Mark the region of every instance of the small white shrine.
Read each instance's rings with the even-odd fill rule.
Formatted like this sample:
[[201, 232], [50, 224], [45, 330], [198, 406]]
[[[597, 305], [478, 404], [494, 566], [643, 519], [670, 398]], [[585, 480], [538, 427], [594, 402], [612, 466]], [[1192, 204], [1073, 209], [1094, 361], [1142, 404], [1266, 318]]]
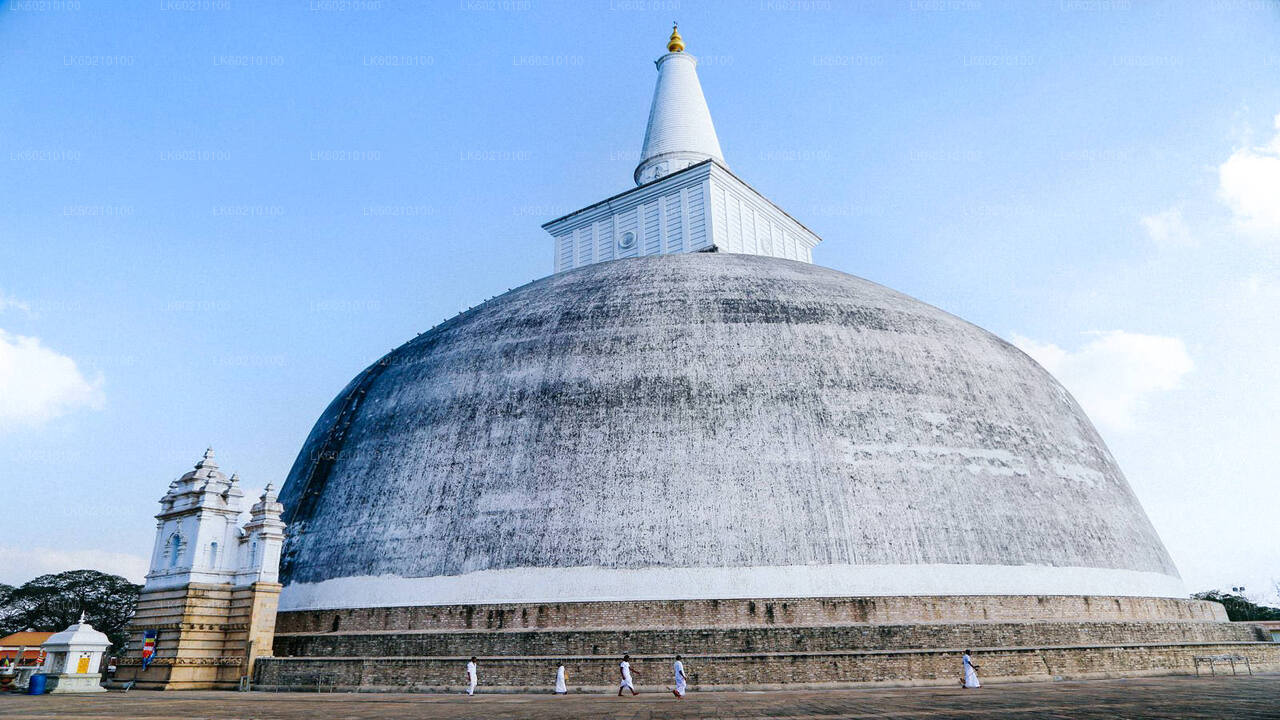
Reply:
[[111, 643], [107, 636], [87, 623], [82, 612], [79, 621], [62, 631], [51, 636], [41, 646], [47, 656], [40, 672], [46, 675], [46, 693], [86, 693], [107, 691], [100, 685], [102, 676], [99, 670], [104, 654]]

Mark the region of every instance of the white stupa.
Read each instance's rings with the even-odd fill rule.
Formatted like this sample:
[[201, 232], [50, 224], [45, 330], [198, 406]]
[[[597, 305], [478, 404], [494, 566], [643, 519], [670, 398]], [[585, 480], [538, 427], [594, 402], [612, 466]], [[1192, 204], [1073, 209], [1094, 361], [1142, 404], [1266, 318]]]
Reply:
[[662, 56], [637, 187], [545, 225], [557, 241], [557, 274], [497, 297], [414, 339], [359, 375], [326, 410], [299, 456], [281, 497], [293, 524], [282, 565], [283, 610], [386, 605], [936, 595], [1072, 595], [1174, 597], [1184, 593], [1174, 565], [1090, 421], [1060, 385], [1021, 351], [978, 327], [888, 288], [812, 264], [808, 251], [821, 240], [725, 168], [691, 57], [676, 31]]
[[969, 322], [889, 288], [811, 262], [818, 237], [728, 170], [690, 57], [674, 31], [662, 58], [635, 187], [543, 225], [554, 238], [556, 273], [500, 295], [418, 335], [363, 370], [338, 392], [306, 438], [280, 495], [290, 529], [282, 553], [280, 612], [272, 657], [257, 660], [255, 686], [383, 690], [459, 687], [462, 657], [479, 656], [485, 686], [544, 690], [559, 662], [585, 690], [613, 690], [621, 653], [632, 653], [642, 678], [668, 673], [674, 651], [698, 658], [690, 679], [695, 686], [774, 687], [780, 684], [883, 683], [954, 685], [962, 647], [978, 648], [990, 680], [1187, 672], [1198, 655], [1249, 652], [1255, 666], [1280, 666], [1280, 649], [1227, 620], [1220, 604], [1188, 599], [1175, 565], [1102, 438], [1068, 391], [1020, 349]]

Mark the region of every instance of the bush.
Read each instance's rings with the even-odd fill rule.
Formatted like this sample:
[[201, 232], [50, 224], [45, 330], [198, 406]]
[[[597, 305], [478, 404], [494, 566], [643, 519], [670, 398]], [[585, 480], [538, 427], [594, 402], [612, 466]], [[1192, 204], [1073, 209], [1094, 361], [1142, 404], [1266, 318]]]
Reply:
[[1234, 621], [1249, 621], [1280, 620], [1280, 609], [1256, 604], [1239, 595], [1220, 592], [1215, 590], [1202, 592], [1191, 595], [1195, 599], [1215, 601], [1224, 604], [1229, 620]]

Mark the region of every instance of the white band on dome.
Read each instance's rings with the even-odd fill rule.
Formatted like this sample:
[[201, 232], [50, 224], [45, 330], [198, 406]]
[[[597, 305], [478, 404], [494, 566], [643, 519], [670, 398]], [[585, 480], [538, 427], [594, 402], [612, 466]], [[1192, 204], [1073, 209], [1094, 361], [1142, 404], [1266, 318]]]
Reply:
[[800, 565], [771, 567], [610, 569], [593, 567], [487, 570], [455, 576], [408, 578], [391, 575], [337, 578], [315, 583], [296, 583], [284, 587], [279, 606], [280, 611], [345, 608], [471, 604], [817, 597], [980, 595], [1093, 595], [1100, 596], [1187, 597], [1180, 578], [1155, 572], [1079, 567], [966, 565]]

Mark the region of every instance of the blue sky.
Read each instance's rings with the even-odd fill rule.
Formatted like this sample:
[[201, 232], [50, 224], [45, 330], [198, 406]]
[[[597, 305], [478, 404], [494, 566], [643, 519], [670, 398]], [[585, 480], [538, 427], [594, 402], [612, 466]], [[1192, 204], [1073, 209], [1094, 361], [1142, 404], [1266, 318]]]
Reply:
[[674, 18], [694, 55], [729, 167], [825, 238], [814, 260], [917, 296], [1019, 343], [1065, 382], [1098, 424], [1193, 590], [1244, 584], [1262, 596], [1280, 575], [1280, 544], [1274, 540], [1280, 345], [1280, 4], [1258, 1], [1189, 2], [926, 0], [895, 2], [619, 0], [575, 4], [520, 0], [460, 0], [432, 5], [375, 0], [262, 3], [216, 0], [117, 3], [33, 1], [0, 3], [0, 482], [10, 499], [0, 583], [85, 563], [139, 577], [151, 544], [157, 497], [211, 445], [251, 488], [282, 482], [308, 429], [337, 391], [370, 361], [456, 312], [552, 271], [552, 249], [539, 224], [631, 186], [659, 57]]

